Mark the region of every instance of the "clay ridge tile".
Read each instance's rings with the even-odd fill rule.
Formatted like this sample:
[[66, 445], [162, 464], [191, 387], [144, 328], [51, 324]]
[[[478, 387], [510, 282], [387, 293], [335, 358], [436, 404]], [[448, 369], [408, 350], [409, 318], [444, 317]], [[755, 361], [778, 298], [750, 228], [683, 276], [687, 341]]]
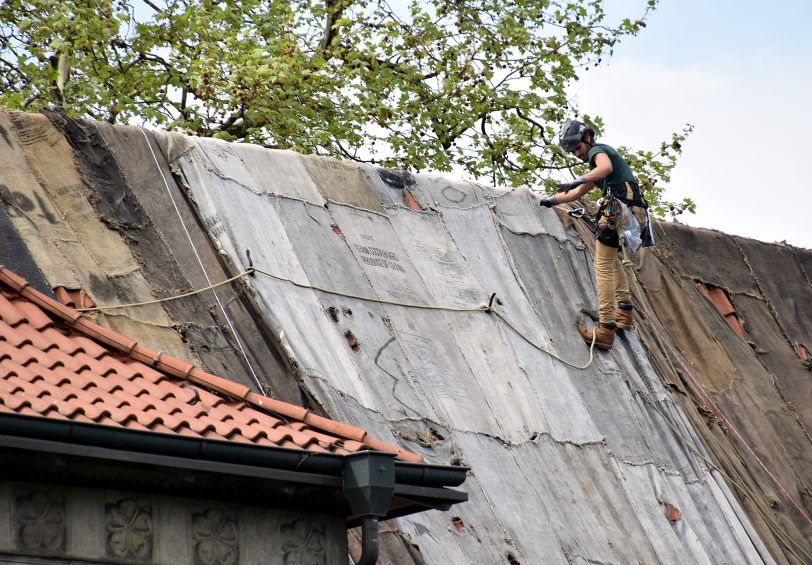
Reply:
[[364, 442], [371, 450], [379, 451], [397, 453], [400, 451], [398, 448], [381, 440], [375, 438], [369, 437], [364, 438]]
[[79, 312], [51, 298], [27, 285], [19, 291], [20, 296], [24, 297], [47, 312], [49, 312], [69, 323], [74, 323], [82, 316]]
[[114, 331], [94, 323], [84, 318], [78, 318], [72, 326], [82, 333], [123, 352], [128, 354], [137, 346], [137, 341], [128, 338]]
[[244, 399], [253, 405], [259, 407], [272, 413], [280, 415], [290, 419], [303, 421], [309, 412], [305, 408], [294, 405], [271, 398], [263, 396], [253, 392], [249, 392]]
[[398, 450], [396, 460], [413, 463], [423, 463], [423, 458], [419, 455], [415, 453], [411, 452], [407, 450]]
[[4, 267], [0, 267], [0, 282], [4, 283], [9, 287], [19, 293], [25, 288], [29, 286], [29, 282], [12, 271]]
[[231, 397], [245, 399], [251, 391], [244, 385], [213, 375], [207, 373], [193, 367], [188, 377], [191, 381]]
[[162, 355], [153, 365], [157, 370], [165, 372], [185, 380], [189, 378], [189, 375], [195, 367], [192, 364], [167, 355]]
[[364, 444], [371, 449], [391, 453], [396, 453], [396, 459], [411, 462], [422, 462], [423, 458], [419, 455], [396, 447], [380, 440], [370, 437], [365, 430], [322, 417], [314, 414], [303, 408], [260, 395], [250, 391], [245, 400], [262, 409], [305, 423], [314, 428], [337, 436]]
[[350, 439], [361, 442], [363, 441], [367, 434], [365, 430], [322, 417], [309, 412], [303, 420], [305, 423], [315, 428], [343, 438]]
[[153, 368], [163, 355], [163, 352], [158, 352], [140, 345], [136, 345], [129, 354], [130, 358]]

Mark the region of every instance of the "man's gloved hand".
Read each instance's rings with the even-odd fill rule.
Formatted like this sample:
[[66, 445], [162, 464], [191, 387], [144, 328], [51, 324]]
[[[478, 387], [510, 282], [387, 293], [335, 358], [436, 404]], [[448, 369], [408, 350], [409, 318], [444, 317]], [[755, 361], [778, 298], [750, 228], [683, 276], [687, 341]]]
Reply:
[[567, 183], [559, 183], [558, 185], [557, 192], [567, 192], [585, 183], [586, 181], [583, 176], [579, 176], [571, 182]]
[[539, 202], [540, 206], [546, 207], [549, 208], [557, 205], [558, 204], [554, 196], [544, 196], [546, 197], [541, 197]]

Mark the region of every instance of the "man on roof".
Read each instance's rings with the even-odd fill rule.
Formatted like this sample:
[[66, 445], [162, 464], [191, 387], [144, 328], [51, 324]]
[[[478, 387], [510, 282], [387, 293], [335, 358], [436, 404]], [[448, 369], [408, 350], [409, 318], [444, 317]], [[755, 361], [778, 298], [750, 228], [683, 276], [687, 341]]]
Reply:
[[599, 325], [594, 329], [578, 324], [578, 331], [586, 342], [591, 344], [594, 338], [596, 347], [609, 350], [613, 344], [616, 329], [624, 330], [631, 329], [633, 320], [633, 307], [628, 281], [618, 253], [622, 244], [633, 253], [639, 245], [653, 246], [647, 212], [648, 205], [628, 164], [615, 149], [608, 145], [595, 142], [595, 132], [581, 121], [571, 120], [564, 124], [559, 135], [559, 144], [564, 150], [589, 163], [590, 171], [568, 183], [559, 184], [557, 194], [540, 198], [540, 205], [548, 207], [577, 200], [597, 186], [601, 189], [602, 195], [596, 220], [596, 242], [594, 263], [599, 311]]

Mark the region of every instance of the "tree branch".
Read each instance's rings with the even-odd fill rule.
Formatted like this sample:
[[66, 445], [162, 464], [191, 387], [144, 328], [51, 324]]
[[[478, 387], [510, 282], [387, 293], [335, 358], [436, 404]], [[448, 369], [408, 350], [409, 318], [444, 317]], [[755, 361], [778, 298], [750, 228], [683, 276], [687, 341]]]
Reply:
[[317, 54], [326, 60], [330, 58], [333, 45], [335, 44], [337, 32], [336, 23], [343, 12], [348, 6], [347, 0], [326, 0], [326, 18], [323, 36], [318, 49]]

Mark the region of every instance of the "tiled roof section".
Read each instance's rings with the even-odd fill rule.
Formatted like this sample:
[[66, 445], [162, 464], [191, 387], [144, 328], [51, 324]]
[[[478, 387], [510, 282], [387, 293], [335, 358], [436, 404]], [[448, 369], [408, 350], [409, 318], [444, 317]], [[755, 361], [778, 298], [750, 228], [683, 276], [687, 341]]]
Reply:
[[54, 294], [58, 301], [73, 308], [92, 308], [96, 306], [95, 302], [92, 299], [83, 289], [70, 289], [63, 286], [58, 286], [53, 289]]
[[316, 415], [304, 408], [259, 395], [242, 385], [205, 372], [183, 361], [140, 346], [136, 341], [92, 322], [71, 308], [36, 291], [23, 278], [0, 266], [0, 411], [205, 438], [338, 454], [347, 454], [368, 449], [396, 453], [397, 460], [421, 462], [420, 456], [368, 436], [367, 431]]
[[696, 283], [697, 290], [712, 302], [717, 311], [723, 316], [728, 324], [741, 338], [745, 339], [745, 333], [736, 311], [726, 293], [723, 289], [701, 283]]

